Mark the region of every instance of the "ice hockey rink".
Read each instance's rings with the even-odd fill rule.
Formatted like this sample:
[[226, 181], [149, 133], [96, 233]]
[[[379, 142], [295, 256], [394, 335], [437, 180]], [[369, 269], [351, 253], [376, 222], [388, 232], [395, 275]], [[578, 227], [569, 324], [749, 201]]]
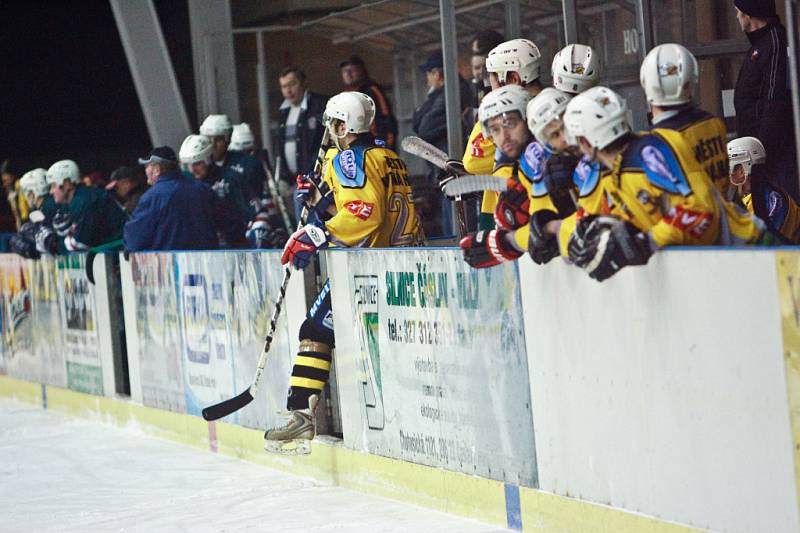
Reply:
[[5, 532], [54, 531], [82, 532], [97, 531], [178, 531], [209, 532], [262, 531], [269, 532], [440, 532], [488, 533], [506, 530], [414, 506], [331, 486], [220, 455], [146, 436], [133, 429], [121, 429], [100, 423], [74, 419], [4, 399], [0, 403], [0, 515], [4, 516], [0, 530]]

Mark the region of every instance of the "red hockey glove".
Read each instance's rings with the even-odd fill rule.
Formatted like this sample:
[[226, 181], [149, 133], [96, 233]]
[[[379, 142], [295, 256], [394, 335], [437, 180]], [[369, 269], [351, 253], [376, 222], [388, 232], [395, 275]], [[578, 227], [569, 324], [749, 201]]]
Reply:
[[324, 229], [312, 224], [308, 224], [298, 230], [290, 236], [284, 248], [283, 254], [281, 258], [281, 264], [285, 265], [290, 262], [298, 270], [304, 269], [310, 262], [313, 256], [320, 250], [326, 248], [329, 244], [329, 238], [327, 233]]
[[515, 249], [506, 239], [508, 232], [503, 230], [492, 230], [472, 233], [462, 238], [459, 244], [463, 251], [465, 261], [474, 268], [486, 268], [519, 258], [523, 254]]
[[512, 179], [508, 179], [507, 184], [507, 190], [501, 193], [494, 214], [494, 219], [497, 227], [508, 232], [521, 227], [528, 223], [529, 217], [529, 206], [530, 202], [529, 195], [525, 188], [516, 180]]

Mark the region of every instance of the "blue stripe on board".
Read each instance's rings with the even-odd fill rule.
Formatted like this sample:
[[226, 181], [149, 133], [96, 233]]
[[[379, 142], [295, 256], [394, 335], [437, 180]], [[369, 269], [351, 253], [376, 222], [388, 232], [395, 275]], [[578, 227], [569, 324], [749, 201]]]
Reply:
[[504, 486], [507, 520], [507, 528], [520, 531], [522, 530], [522, 522], [520, 502], [519, 488], [518, 486], [505, 483]]

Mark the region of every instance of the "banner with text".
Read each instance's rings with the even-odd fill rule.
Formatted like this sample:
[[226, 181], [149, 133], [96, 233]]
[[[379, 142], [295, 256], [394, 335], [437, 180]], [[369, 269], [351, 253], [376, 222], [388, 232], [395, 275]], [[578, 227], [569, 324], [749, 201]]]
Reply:
[[328, 252], [337, 340], [336, 359], [346, 445], [372, 453], [534, 487], [538, 484], [526, 352], [516, 266], [512, 264], [480, 271], [471, 269], [464, 263], [459, 250], [420, 250]]

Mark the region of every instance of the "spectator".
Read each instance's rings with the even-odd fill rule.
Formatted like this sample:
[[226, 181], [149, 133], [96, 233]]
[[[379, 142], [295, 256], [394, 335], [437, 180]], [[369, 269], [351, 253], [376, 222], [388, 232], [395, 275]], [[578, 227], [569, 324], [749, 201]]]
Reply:
[[[53, 198], [61, 207], [54, 216], [52, 230], [44, 228], [42, 233], [37, 235], [37, 247], [42, 252], [63, 254], [69, 252], [84, 251], [120, 239], [122, 235], [122, 228], [125, 221], [125, 214], [104, 190], [83, 185], [80, 181], [80, 174], [77, 164], [71, 160], [64, 160], [54, 163], [47, 171], [47, 178]], [[55, 239], [49, 233], [55, 231]]]
[[20, 194], [19, 172], [15, 165], [12, 164], [11, 160], [6, 159], [0, 167], [0, 172], [2, 179], [2, 184], [5, 190], [7, 199], [13, 215], [16, 229], [20, 228], [21, 224], [28, 220], [28, 206], [25, 200], [24, 195]]
[[[424, 64], [420, 65], [419, 69], [426, 74], [428, 93], [426, 100], [415, 111], [413, 117], [413, 128], [419, 137], [446, 152], [448, 151], [448, 135], [444, 85], [443, 57], [440, 50], [432, 53]], [[441, 219], [444, 225], [449, 229], [448, 221], [452, 218], [450, 201], [444, 197], [438, 187], [434, 187], [437, 197], [433, 203], [441, 205]], [[471, 98], [469, 86], [459, 75], [461, 103], [460, 109], [465, 108]], [[428, 162], [428, 180], [436, 185], [441, 170]], [[442, 234], [449, 232], [442, 227]]]
[[346, 91], [356, 91], [370, 96], [376, 104], [376, 115], [370, 132], [379, 139], [384, 141], [390, 148], [394, 148], [398, 130], [397, 120], [392, 113], [390, 103], [383, 89], [373, 80], [369, 76], [365, 64], [359, 56], [353, 55], [339, 64], [344, 86]]
[[740, 26], [752, 45], [740, 70], [735, 90], [734, 102], [737, 120], [737, 134], [741, 137], [755, 137], [762, 141], [767, 153], [767, 167], [776, 184], [791, 194], [796, 200], [800, 199], [798, 188], [796, 154], [793, 132], [791, 103], [788, 79], [787, 42], [786, 29], [780, 22], [776, 12], [774, 0], [735, 0], [736, 14]]
[[[484, 30], [477, 34], [470, 44], [472, 54], [471, 63], [472, 78], [471, 83], [473, 94], [473, 98], [471, 105], [474, 109], [476, 113], [483, 96], [492, 90], [489, 80], [489, 74], [485, 67], [486, 57], [492, 49], [504, 42], [503, 36], [494, 30]], [[469, 119], [465, 118], [465, 122], [470, 129], [477, 120], [477, 116], [473, 114]]]
[[[287, 181], [291, 187], [296, 187], [295, 176], [308, 174], [313, 170], [324, 129], [323, 116], [327, 98], [308, 90], [305, 85], [306, 79], [305, 73], [297, 67], [287, 67], [280, 74], [279, 81], [284, 100], [280, 107], [280, 118], [278, 132], [277, 153], [281, 156], [288, 170]], [[294, 207], [295, 219], [299, 218], [302, 206], [296, 201]]]
[[124, 248], [129, 251], [156, 250], [197, 250], [214, 249], [218, 247], [212, 218], [215, 194], [207, 184], [183, 175], [179, 170], [176, 155], [170, 147], [162, 146], [153, 149], [147, 158], [139, 159], [140, 164], [145, 166], [145, 170], [152, 187], [142, 195], [134, 213], [124, 228]]
[[129, 217], [132, 215], [141, 197], [148, 188], [145, 177], [141, 170], [132, 167], [124, 166], [118, 168], [111, 173], [111, 180], [105, 187]]
[[95, 170], [84, 175], [81, 181], [85, 186], [91, 186], [103, 189], [108, 185], [109, 181], [108, 176], [101, 171]]

